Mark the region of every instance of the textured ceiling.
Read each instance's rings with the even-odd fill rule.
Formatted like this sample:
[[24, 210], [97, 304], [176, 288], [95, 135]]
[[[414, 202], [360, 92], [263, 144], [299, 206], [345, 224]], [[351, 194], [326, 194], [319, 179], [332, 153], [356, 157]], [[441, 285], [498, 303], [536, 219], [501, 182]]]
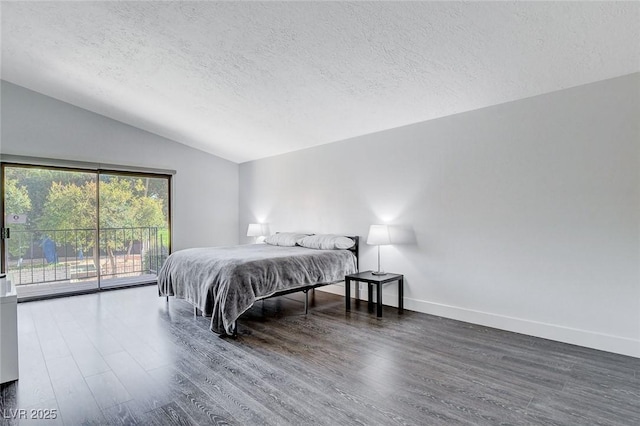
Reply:
[[640, 71], [640, 2], [528, 2], [516, 3], [494, 2], [303, 2], [2, 2], [2, 79], [237, 162], [242, 162], [317, 145]]

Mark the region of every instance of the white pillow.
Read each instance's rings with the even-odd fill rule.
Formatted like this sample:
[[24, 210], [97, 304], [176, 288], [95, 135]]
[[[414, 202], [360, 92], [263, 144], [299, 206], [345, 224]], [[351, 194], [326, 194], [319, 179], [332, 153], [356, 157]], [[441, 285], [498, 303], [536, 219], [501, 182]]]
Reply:
[[318, 249], [349, 249], [355, 245], [355, 241], [350, 238], [343, 236], [331, 234], [318, 234], [316, 235], [306, 236], [299, 241], [298, 242], [299, 245], [307, 248]]
[[296, 246], [297, 242], [307, 236], [307, 234], [293, 233], [287, 233], [283, 232], [271, 235], [265, 238], [265, 243], [272, 245], [290, 247]]

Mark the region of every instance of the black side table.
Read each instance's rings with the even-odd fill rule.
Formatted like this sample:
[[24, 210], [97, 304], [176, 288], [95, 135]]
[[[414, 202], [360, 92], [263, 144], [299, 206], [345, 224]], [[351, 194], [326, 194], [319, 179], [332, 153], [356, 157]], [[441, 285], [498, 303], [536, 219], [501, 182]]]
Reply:
[[382, 317], [382, 285], [389, 282], [398, 281], [398, 307], [399, 313], [403, 313], [403, 284], [404, 278], [402, 274], [388, 273], [384, 275], [374, 275], [371, 270], [365, 272], [350, 274], [345, 276], [345, 288], [346, 310], [350, 311], [351, 306], [350, 287], [351, 281], [360, 282], [364, 282], [368, 284], [368, 302], [370, 309], [373, 303], [372, 298], [372, 293], [373, 285], [377, 285], [377, 317]]

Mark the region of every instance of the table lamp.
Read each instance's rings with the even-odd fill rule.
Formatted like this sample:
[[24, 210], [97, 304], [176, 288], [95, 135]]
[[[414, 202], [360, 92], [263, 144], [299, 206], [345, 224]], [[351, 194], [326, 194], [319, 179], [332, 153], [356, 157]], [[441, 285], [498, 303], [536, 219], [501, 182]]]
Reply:
[[266, 224], [253, 223], [248, 225], [247, 236], [251, 237], [255, 237], [257, 243], [260, 239], [260, 237], [264, 237], [264, 236], [268, 235], [268, 225]]
[[381, 268], [380, 261], [380, 245], [387, 245], [391, 244], [390, 239], [388, 225], [370, 225], [367, 241], [367, 244], [372, 245], [378, 245], [378, 267], [377, 271], [371, 272], [375, 275], [387, 275]]

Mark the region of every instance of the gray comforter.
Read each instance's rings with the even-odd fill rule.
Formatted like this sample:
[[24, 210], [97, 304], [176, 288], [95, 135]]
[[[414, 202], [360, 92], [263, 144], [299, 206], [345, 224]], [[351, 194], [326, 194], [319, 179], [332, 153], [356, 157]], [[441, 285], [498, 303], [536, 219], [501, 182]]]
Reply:
[[279, 291], [303, 287], [316, 284], [328, 284], [343, 281], [345, 275], [357, 271], [355, 255], [347, 250], [318, 250], [299, 247], [283, 247], [264, 244], [252, 244], [237, 246], [187, 249], [176, 252], [169, 256], [158, 275], [159, 296], [175, 296], [186, 300], [196, 306], [206, 315], [211, 317], [211, 331], [232, 334], [234, 321], [257, 300], [270, 296]]

